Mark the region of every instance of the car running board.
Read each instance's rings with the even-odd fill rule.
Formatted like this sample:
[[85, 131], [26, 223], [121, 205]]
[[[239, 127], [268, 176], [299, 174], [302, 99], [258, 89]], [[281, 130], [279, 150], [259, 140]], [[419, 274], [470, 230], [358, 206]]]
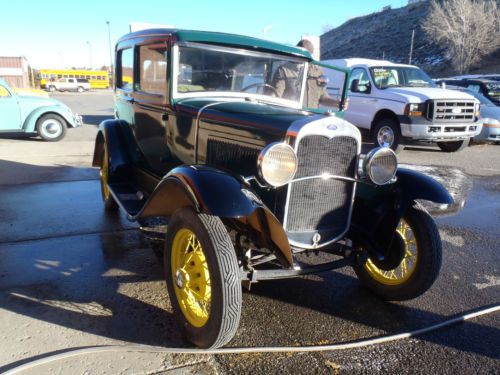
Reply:
[[124, 209], [127, 213], [129, 218], [130, 219], [138, 214], [144, 206], [148, 199], [148, 195], [147, 195], [133, 186], [129, 184], [123, 183], [109, 183], [108, 185], [113, 196], [120, 207]]

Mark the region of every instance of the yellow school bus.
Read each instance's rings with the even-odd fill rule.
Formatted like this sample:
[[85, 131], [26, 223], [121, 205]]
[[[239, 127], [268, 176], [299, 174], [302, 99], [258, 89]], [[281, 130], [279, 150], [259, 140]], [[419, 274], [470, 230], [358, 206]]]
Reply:
[[40, 84], [41, 88], [46, 88], [46, 83], [61, 78], [77, 78], [86, 79], [89, 81], [91, 89], [98, 88], [109, 88], [109, 76], [108, 71], [102, 70], [81, 70], [59, 69], [40, 69], [39, 72]]

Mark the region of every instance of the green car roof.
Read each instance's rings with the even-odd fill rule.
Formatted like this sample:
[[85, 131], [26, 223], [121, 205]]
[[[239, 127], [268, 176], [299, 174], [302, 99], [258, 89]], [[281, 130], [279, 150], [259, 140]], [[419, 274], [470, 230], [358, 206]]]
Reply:
[[313, 59], [310, 53], [304, 49], [273, 42], [261, 39], [241, 35], [215, 32], [188, 30], [171, 29], [161, 28], [143, 30], [127, 34], [122, 37], [119, 42], [137, 37], [142, 37], [166, 35], [173, 35], [177, 41], [188, 42], [211, 43], [221, 45], [227, 45], [252, 49], [258, 49], [286, 54], [303, 57], [309, 60]]

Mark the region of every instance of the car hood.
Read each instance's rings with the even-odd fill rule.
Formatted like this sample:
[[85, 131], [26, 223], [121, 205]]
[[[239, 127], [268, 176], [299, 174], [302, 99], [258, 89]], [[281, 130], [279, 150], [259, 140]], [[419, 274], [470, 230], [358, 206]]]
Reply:
[[200, 124], [203, 128], [203, 121], [208, 121], [248, 130], [250, 132], [259, 132], [280, 137], [284, 136], [292, 123], [298, 120], [312, 115], [311, 113], [297, 109], [272, 104], [255, 101], [250, 101], [239, 99], [229, 100], [226, 98], [211, 98], [209, 99], [185, 99], [177, 103], [177, 109], [179, 113], [186, 113], [201, 120]]
[[486, 106], [482, 105], [481, 107], [480, 114], [482, 118], [491, 118], [496, 119], [500, 121], [500, 107], [496, 106]]
[[440, 88], [428, 87], [395, 87], [391, 88], [388, 88], [382, 91], [388, 94], [389, 93], [397, 95], [411, 102], [424, 102], [430, 99], [475, 99], [470, 95], [459, 91], [453, 90], [449, 90]]

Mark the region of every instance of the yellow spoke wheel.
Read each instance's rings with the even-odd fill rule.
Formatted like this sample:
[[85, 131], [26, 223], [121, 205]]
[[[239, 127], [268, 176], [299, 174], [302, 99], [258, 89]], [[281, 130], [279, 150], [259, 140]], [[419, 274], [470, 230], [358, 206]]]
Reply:
[[119, 207], [111, 194], [108, 186], [109, 172], [109, 161], [107, 152], [105, 147], [103, 147], [101, 165], [99, 173], [100, 177], [101, 193], [105, 208], [110, 211], [115, 210]]
[[[360, 281], [369, 289], [384, 300], [395, 301], [408, 300], [419, 296], [429, 289], [437, 278], [441, 266], [442, 254], [442, 247], [439, 232], [434, 221], [427, 211], [417, 203], [413, 203], [407, 210], [396, 228], [396, 234], [400, 236], [404, 243], [404, 256], [400, 263], [393, 269], [385, 270], [378, 267], [374, 262], [369, 259], [362, 264], [355, 265], [354, 269]], [[387, 254], [389, 259], [394, 254]]]
[[383, 270], [379, 268], [370, 260], [367, 261], [364, 266], [368, 273], [377, 281], [382, 284], [389, 285], [397, 285], [402, 284], [410, 278], [416, 268], [418, 260], [418, 245], [412, 230], [408, 224], [404, 219], [401, 219], [396, 232], [403, 238], [405, 246], [405, 255], [398, 267], [391, 270]]
[[195, 234], [190, 229], [184, 228], [176, 233], [173, 241], [171, 253], [171, 273], [176, 297], [182, 312], [189, 323], [195, 327], [203, 327], [209, 319], [211, 303], [211, 290], [210, 275], [206, 258], [201, 245]]
[[219, 217], [195, 212], [192, 208], [188, 207], [177, 211], [169, 220], [163, 258], [166, 284], [173, 311], [182, 332], [188, 341], [202, 348], [215, 348], [226, 344], [234, 335], [237, 329], [241, 313], [242, 294], [238, 260], [230, 237], [225, 226]]

